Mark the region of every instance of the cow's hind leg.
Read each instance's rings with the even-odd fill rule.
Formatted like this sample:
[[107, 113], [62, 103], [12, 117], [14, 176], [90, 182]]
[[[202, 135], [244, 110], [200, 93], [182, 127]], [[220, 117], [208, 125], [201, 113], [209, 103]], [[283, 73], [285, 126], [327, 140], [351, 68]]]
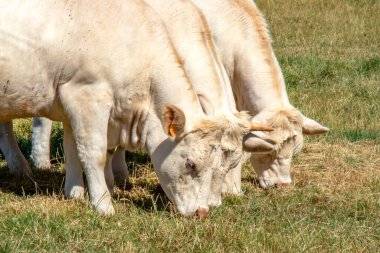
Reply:
[[33, 123], [32, 146], [31, 157], [34, 166], [38, 169], [48, 169], [51, 167], [50, 160], [50, 141], [52, 125], [52, 121], [46, 118], [40, 117], [35, 117]]
[[9, 122], [4, 122], [0, 123], [0, 148], [4, 155], [8, 165], [9, 170], [12, 175], [19, 176], [31, 176], [32, 174], [31, 170], [28, 163], [18, 147], [13, 131], [13, 126], [11, 121], [7, 121]]
[[77, 199], [82, 199], [84, 196], [84, 185], [83, 178], [82, 165], [79, 159], [78, 154], [76, 143], [73, 136], [72, 130], [70, 125], [66, 123], [67, 124], [63, 124], [64, 137], [63, 146], [64, 144], [65, 164], [65, 169], [66, 173], [65, 180], [65, 185], [64, 189], [66, 197]]

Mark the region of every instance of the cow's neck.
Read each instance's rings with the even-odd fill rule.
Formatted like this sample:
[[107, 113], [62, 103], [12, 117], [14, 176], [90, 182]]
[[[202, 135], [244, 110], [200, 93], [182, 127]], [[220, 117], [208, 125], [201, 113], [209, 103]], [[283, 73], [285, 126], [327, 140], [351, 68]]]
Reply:
[[173, 43], [177, 50], [179, 58], [196, 92], [203, 95], [210, 101], [213, 106], [215, 114], [223, 113], [231, 111], [231, 106], [227, 97], [227, 88], [231, 89], [230, 85], [224, 83], [223, 76], [220, 69], [223, 65], [216, 58], [216, 52], [206, 20], [196, 7], [189, 1], [148, 0], [147, 2], [153, 7], [167, 25], [168, 32]]
[[134, 151], [140, 149], [144, 149], [150, 156], [154, 151], [168, 136], [164, 133], [160, 119], [153, 108], [149, 107], [149, 104], [138, 103], [122, 113], [129, 116], [117, 117], [110, 121], [108, 134], [109, 148], [114, 148], [119, 146], [130, 151]]
[[[165, 105], [171, 104], [176, 106], [182, 110], [186, 117], [186, 127], [191, 129], [200, 117], [205, 117], [197, 96], [181, 63], [179, 56], [165, 30], [158, 27], [154, 27], [155, 35], [146, 44], [140, 55], [141, 63], [134, 66], [133, 71], [126, 72], [128, 75], [123, 84], [119, 85], [115, 94], [114, 117], [120, 121], [125, 125], [124, 130], [120, 130], [120, 143], [127, 148], [130, 142], [132, 144], [130, 148], [140, 147], [144, 148], [150, 153], [167, 137], [162, 127], [161, 119]], [[134, 138], [127, 138], [128, 135], [134, 135]]]
[[[154, 68], [152, 72], [150, 88], [150, 105], [161, 118], [163, 108], [167, 104], [173, 104], [182, 110], [186, 117], [186, 122], [190, 125], [200, 117], [204, 115], [195, 90], [188, 76], [180, 62], [179, 56], [175, 50], [171, 48], [169, 53], [165, 54], [162, 53], [159, 62], [153, 64]], [[168, 56], [164, 57], [164, 55]]]
[[135, 101], [128, 109], [123, 111], [126, 117], [120, 117], [128, 119], [123, 130], [123, 127], [120, 132], [120, 143], [125, 147], [130, 149], [143, 148], [150, 154], [168, 137], [165, 133], [162, 126], [161, 118], [165, 105], [170, 104], [175, 105], [183, 111], [186, 117], [186, 127], [191, 129], [194, 123], [196, 123], [200, 118], [205, 117], [195, 92], [193, 88], [181, 66], [178, 62], [170, 62], [174, 59], [162, 59], [161, 63], [155, 65], [148, 82], [150, 85], [146, 90], [150, 92], [146, 98], [141, 98], [141, 101]]
[[260, 12], [252, 1], [240, 2], [241, 11], [250, 25], [244, 27], [249, 37], [245, 39], [243, 43], [234, 46], [241, 45], [241, 48], [235, 48], [233, 56], [234, 62], [228, 64], [233, 65], [233, 74], [231, 77], [233, 81], [233, 88], [235, 96], [237, 99], [238, 108], [242, 110], [248, 110], [255, 114], [266, 108], [275, 107], [289, 107], [290, 105], [286, 90], [285, 84], [282, 72], [280, 68], [271, 46], [269, 35], [267, 31], [265, 22]]
[[197, 0], [193, 0], [200, 8], [206, 17], [212, 32], [217, 48], [232, 84], [234, 96], [238, 110], [247, 110], [254, 114], [268, 107], [286, 107], [290, 106], [285, 87], [284, 79], [272, 50], [264, 19], [262, 18], [261, 14], [253, 2], [248, 0], [234, 1], [212, 0], [207, 1]]
[[279, 108], [290, 107], [283, 76], [278, 64], [277, 60], [270, 49], [257, 49], [255, 50], [248, 50], [247, 55], [240, 55], [237, 62], [233, 67], [231, 73], [232, 86], [238, 109], [241, 110], [247, 110], [254, 114], [256, 114], [262, 110], [268, 108]]
[[[213, 39], [212, 39], [210, 30], [206, 20], [202, 14], [201, 16], [202, 20], [202, 24], [205, 32], [203, 34], [206, 45], [208, 49], [211, 62], [217, 78], [217, 82], [215, 83], [219, 86], [215, 88], [218, 88], [222, 93], [219, 98], [213, 97], [210, 99], [218, 99], [222, 103], [220, 108], [223, 108], [223, 113], [230, 112], [236, 112], [236, 104], [233, 95], [232, 86], [229, 78], [221, 60], [219, 56], [218, 51]], [[209, 93], [213, 94], [213, 90], [209, 90]], [[210, 88], [215, 89], [214, 86]]]

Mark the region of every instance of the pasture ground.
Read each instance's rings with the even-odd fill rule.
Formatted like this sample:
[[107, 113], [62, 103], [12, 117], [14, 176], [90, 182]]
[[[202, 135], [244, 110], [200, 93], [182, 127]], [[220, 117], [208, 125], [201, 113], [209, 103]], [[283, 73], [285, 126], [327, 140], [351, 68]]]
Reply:
[[[142, 154], [130, 155], [131, 183], [117, 188], [115, 198], [116, 215], [109, 217], [98, 216], [86, 201], [81, 203], [63, 198], [64, 169], [62, 164], [61, 135], [59, 124], [54, 129], [52, 158], [57, 162], [53, 170], [35, 172], [34, 179], [15, 179], [8, 174], [5, 161], [0, 160], [0, 252], [380, 252], [380, 230], [380, 2], [376, 0], [256, 0], [257, 4], [266, 15], [273, 38], [273, 46], [284, 72], [290, 99], [304, 114], [323, 123], [331, 128], [331, 132], [326, 135], [306, 139], [305, 147], [293, 162], [293, 186], [286, 188], [263, 190], [258, 187], [251, 165], [247, 164], [243, 172], [244, 197], [226, 197], [221, 207], [212, 209], [208, 219], [202, 220], [181, 217], [164, 195], [146, 157]], [[22, 150], [28, 155], [30, 140], [30, 120], [18, 120], [16, 130]]]

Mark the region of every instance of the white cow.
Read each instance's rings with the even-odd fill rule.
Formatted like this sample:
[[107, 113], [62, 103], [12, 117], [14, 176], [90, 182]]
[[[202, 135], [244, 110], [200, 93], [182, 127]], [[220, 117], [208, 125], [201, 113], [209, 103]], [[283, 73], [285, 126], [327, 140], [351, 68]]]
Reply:
[[[290, 104], [286, 91], [284, 79], [280, 68], [270, 43], [270, 39], [264, 18], [252, 0], [193, 0], [206, 17], [220, 57], [231, 81], [236, 102], [239, 110], [247, 110], [256, 116], [252, 120], [272, 126], [276, 130], [267, 133], [261, 132], [253, 132], [245, 137], [244, 144], [247, 151], [255, 153], [251, 157], [251, 161], [258, 176], [260, 185], [264, 188], [268, 188], [278, 185], [291, 183], [290, 168], [292, 156], [301, 150], [303, 143], [303, 134], [319, 134], [327, 132], [329, 129], [304, 116]], [[225, 192], [240, 193], [240, 172], [238, 167], [236, 170], [231, 170], [226, 178]], [[263, 153], [259, 156], [257, 152]], [[237, 188], [230, 188], [237, 185]]]
[[[221, 205], [221, 194], [223, 182], [225, 175], [230, 169], [240, 165], [242, 154], [242, 141], [244, 130], [244, 126], [249, 124], [247, 114], [237, 112], [229, 80], [226, 76], [224, 68], [218, 58], [215, 51], [215, 47], [206, 22], [203, 16], [190, 0], [186, 1], [170, 0], [145, 0], [159, 15], [163, 19], [170, 36], [192, 84], [197, 93], [202, 95], [199, 96], [206, 112], [211, 117], [227, 116], [230, 126], [227, 133], [225, 133], [223, 138], [233, 138], [222, 142], [223, 158], [222, 168], [214, 172], [212, 183], [212, 195], [210, 193], [209, 204], [216, 205]], [[40, 168], [44, 168], [50, 166], [49, 157], [49, 142], [51, 126], [51, 121], [42, 118], [35, 119], [33, 127], [33, 147], [31, 156], [36, 166]], [[119, 180], [128, 180], [128, 171], [125, 162], [123, 149], [118, 149], [113, 159], [113, 172]]]
[[20, 117], [41, 116], [64, 122], [64, 147], [66, 159], [66, 172], [65, 195], [82, 199], [84, 192], [81, 167], [83, 166], [87, 179], [91, 202], [100, 213], [112, 214], [114, 210], [106, 181], [110, 182], [109, 175], [104, 170], [108, 152], [119, 146], [130, 149], [141, 147], [149, 154], [163, 190], [183, 215], [207, 212], [212, 172], [220, 166], [222, 156], [221, 143], [223, 135], [229, 127], [225, 118], [220, 117], [210, 120], [204, 114], [197, 96], [182, 67], [180, 60], [157, 15], [143, 2], [135, 0], [124, 0], [108, 2], [97, 0], [69, 1], [1, 0], [0, 8], [0, 122]]
[[[206, 114], [210, 117], [216, 117], [225, 116], [229, 121], [230, 128], [223, 136], [222, 146], [223, 156], [222, 167], [214, 172], [209, 203], [211, 205], [217, 206], [221, 204], [221, 197], [223, 182], [226, 174], [229, 170], [241, 165], [241, 161], [243, 153], [242, 143], [243, 137], [247, 132], [242, 126], [249, 125], [249, 115], [245, 113], [238, 113], [234, 99], [230, 82], [227, 76], [224, 68], [216, 52], [214, 43], [212, 38], [205, 18], [196, 6], [189, 0], [145, 0], [159, 15], [162, 19], [165, 25], [182, 62], [186, 72], [195, 90], [199, 96]], [[114, 168], [123, 168], [123, 166], [114, 166]]]

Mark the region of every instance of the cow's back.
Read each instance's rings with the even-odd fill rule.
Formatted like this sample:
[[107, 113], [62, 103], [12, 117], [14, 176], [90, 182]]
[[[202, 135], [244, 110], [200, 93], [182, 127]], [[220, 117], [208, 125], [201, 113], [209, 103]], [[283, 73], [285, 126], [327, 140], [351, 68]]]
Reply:
[[[148, 7], [139, 0], [119, 0], [108, 2], [98, 0], [68, 1], [40, 1], [36, 0], [26, 1], [0, 1], [0, 112], [0, 120], [37, 115], [50, 117], [56, 120], [64, 121], [65, 117], [58, 96], [60, 86], [75, 78], [82, 79], [81, 83], [88, 85], [96, 79], [107, 79], [113, 90], [118, 89], [126, 90], [119, 85], [132, 84], [127, 92], [131, 97], [134, 90], [144, 90], [141, 86], [149, 77], [150, 65], [158, 63], [151, 60], [157, 58], [157, 51], [164, 55], [171, 55], [163, 52], [169, 47], [165, 36], [161, 36], [162, 29], [156, 24], [160, 21]], [[149, 88], [144, 91], [149, 92]]]

